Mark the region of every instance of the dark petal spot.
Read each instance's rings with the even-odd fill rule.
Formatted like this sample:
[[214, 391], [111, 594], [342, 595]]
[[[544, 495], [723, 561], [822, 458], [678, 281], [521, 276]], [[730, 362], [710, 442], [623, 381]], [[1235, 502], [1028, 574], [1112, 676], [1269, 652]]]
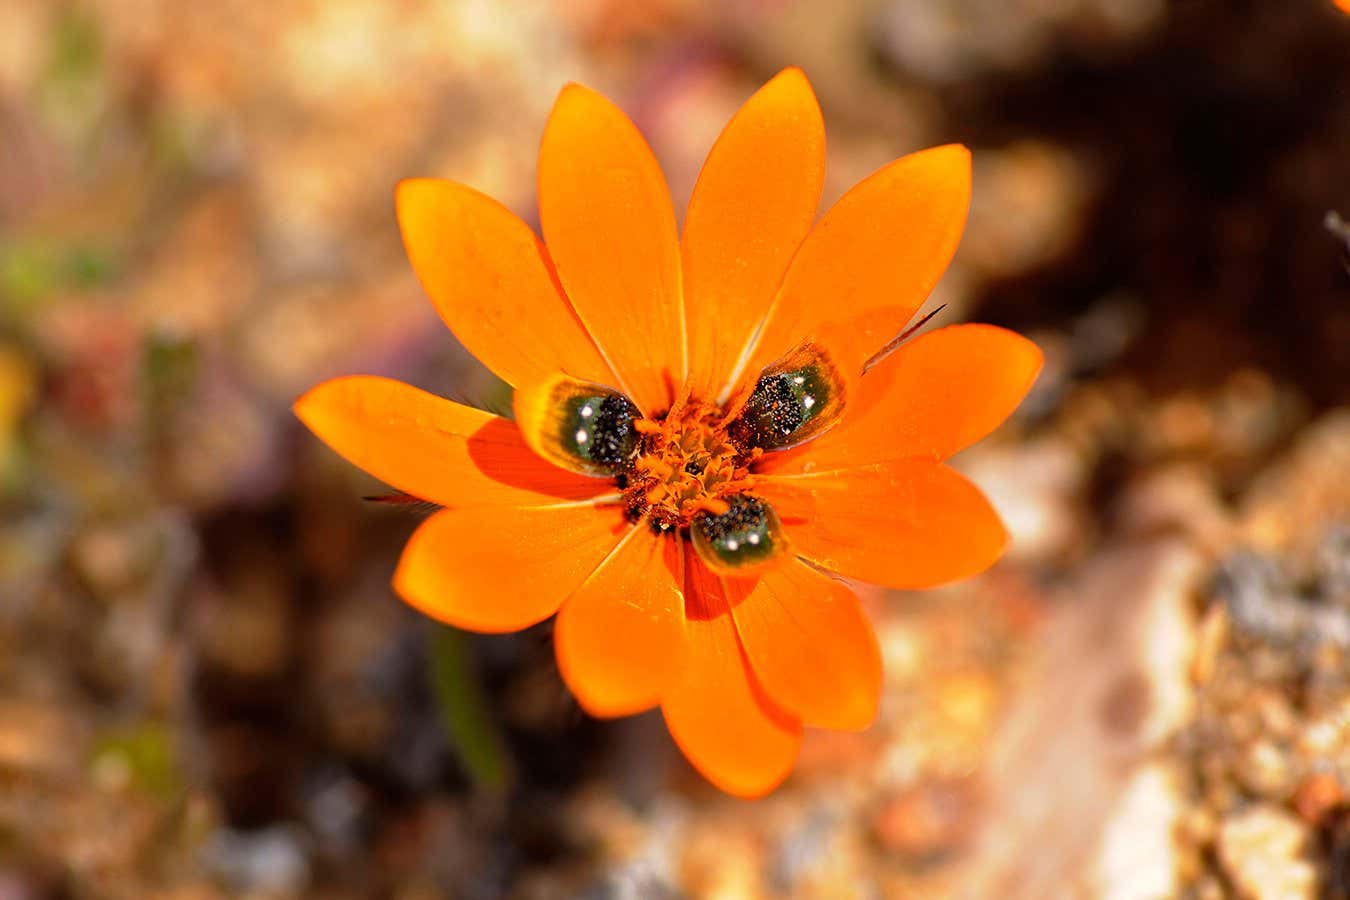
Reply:
[[633, 424], [637, 414], [636, 407], [623, 394], [578, 396], [567, 399], [567, 413], [561, 417], [559, 440], [564, 447], [579, 459], [585, 461], [600, 470], [616, 472], [625, 469], [638, 450], [639, 436]]
[[800, 444], [822, 433], [837, 421], [843, 409], [845, 390], [842, 377], [829, 356], [822, 348], [808, 342], [800, 346], [763, 371], [730, 431], [734, 439], [746, 449], [779, 450]]
[[588, 476], [613, 478], [628, 470], [640, 449], [641, 436], [634, 425], [639, 411], [628, 398], [612, 388], [559, 375], [547, 382], [518, 390], [513, 402], [517, 427], [531, 449], [555, 465]]
[[745, 569], [770, 560], [783, 551], [786, 545], [778, 518], [771, 506], [763, 500], [746, 495], [737, 495], [726, 499], [731, 508], [724, 514], [701, 513], [693, 519], [691, 534], [695, 549], [706, 564], [715, 570], [728, 571]]

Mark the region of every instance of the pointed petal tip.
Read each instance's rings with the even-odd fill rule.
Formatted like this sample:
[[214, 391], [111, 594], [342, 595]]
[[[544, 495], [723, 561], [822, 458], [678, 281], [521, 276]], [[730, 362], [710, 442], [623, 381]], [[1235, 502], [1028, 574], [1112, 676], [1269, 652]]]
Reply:
[[416, 534], [405, 546], [390, 581], [390, 585], [395, 594], [410, 607], [438, 622], [468, 631], [479, 632], [484, 630], [467, 621], [452, 615], [448, 615], [427, 597], [418, 583], [418, 576], [414, 574], [414, 564], [409, 560]]
[[455, 183], [446, 180], [432, 177], [416, 176], [399, 179], [394, 185], [394, 195], [396, 212], [399, 218], [403, 219], [409, 210], [409, 206], [425, 198], [433, 191], [451, 186]]
[[434, 211], [437, 207], [436, 201], [440, 200], [442, 206], [445, 200], [455, 196], [473, 195], [493, 203], [498, 202], [467, 185], [447, 179], [427, 176], [414, 176], [400, 179], [395, 183], [394, 192], [396, 213], [407, 238], [406, 232], [410, 215], [417, 213], [427, 214]]
[[987, 572], [1004, 557], [1012, 543], [1012, 537], [1002, 516], [980, 487], [972, 481], [968, 482], [988, 509], [988, 515], [985, 525], [987, 529], [982, 554], [978, 556], [973, 564], [945, 579], [926, 587], [939, 587], [969, 580]]
[[606, 102], [611, 102], [605, 96], [598, 91], [578, 81], [567, 81], [559, 90], [556, 96], [551, 114], [556, 113], [565, 100], [569, 102], [576, 100], [597, 98]]
[[1043, 349], [1036, 343], [1029, 338], [1022, 335], [1016, 335], [1024, 343], [1033, 371], [1030, 380], [1033, 383], [1039, 375], [1044, 366], [1045, 360], [1045, 354]]
[[790, 66], [757, 88], [724, 126], [702, 167], [686, 213], [681, 247], [684, 262], [682, 283], [688, 330], [689, 368], [694, 390], [719, 395], [735, 374], [741, 350], [751, 343], [756, 329], [768, 314], [789, 263], [809, 232], [815, 218], [824, 178], [826, 137], [821, 110], [804, 71]]
[[356, 380], [374, 376], [344, 375], [325, 380], [313, 386], [293, 401], [290, 407], [293, 414], [313, 432], [315, 428], [315, 421], [322, 413], [325, 403], [332, 398], [334, 390], [342, 390], [345, 385], [358, 383]]
[[683, 565], [679, 544], [653, 536], [648, 529], [639, 525], [582, 585], [562, 603], [554, 628], [554, 653], [562, 679], [583, 710], [595, 718], [613, 718], [636, 714], [655, 707], [682, 671], [685, 651], [685, 627], [682, 591], [675, 575]]
[[[687, 746], [682, 740], [666, 709], [663, 704], [662, 715], [670, 735], [691, 767], [716, 788], [729, 795], [745, 800], [758, 800], [768, 795], [785, 782], [795, 766], [797, 755], [796, 748], [785, 760], [753, 772], [739, 766], [734, 772], [727, 768], [709, 764], [701, 760], [699, 753]], [[800, 746], [802, 730], [798, 724], [795, 737], [798, 750]]]
[[874, 721], [882, 691], [883, 671], [880, 647], [873, 626], [851, 588], [822, 570], [802, 561], [765, 577], [730, 611], [756, 683], [773, 704], [807, 726], [840, 731], [863, 731]]
[[815, 224], [793, 256], [745, 372], [756, 373], [802, 337], [826, 327], [847, 331], [858, 359], [847, 361], [849, 371], [859, 371], [866, 360], [910, 319], [928, 297], [953, 258], [964, 231], [970, 207], [972, 174], [970, 150], [959, 143], [918, 150], [890, 161], [850, 188]]
[[774, 791], [786, 781], [792, 770], [792, 765], [781, 771], [773, 773], [762, 780], [751, 782], [731, 783], [718, 781], [708, 777], [718, 788], [731, 795], [743, 800], [753, 801], [761, 799]]
[[828, 722], [821, 722], [812, 726], [825, 730], [850, 733], [860, 733], [868, 731], [875, 722], [878, 714], [882, 688], [883, 674], [878, 654], [878, 664], [875, 670], [873, 681], [866, 693], [860, 691], [856, 696], [842, 698]]
[[982, 330], [998, 336], [1006, 344], [1008, 364], [1004, 371], [1011, 377], [1017, 377], [1019, 391], [1016, 401], [1004, 416], [1011, 415], [1029, 392], [1044, 368], [1045, 358], [1044, 350], [1028, 337], [1004, 327], [980, 323], [967, 323], [961, 326], [947, 326]]
[[945, 164], [959, 171], [964, 181], [968, 183], [972, 177], [973, 154], [970, 148], [962, 143], [951, 143], [936, 147], [924, 152], [930, 153]]
[[860, 703], [853, 707], [846, 708], [832, 730], [854, 733], [861, 733], [869, 730], [875, 722], [879, 711], [879, 697], [876, 702], [868, 703]]
[[396, 595], [411, 608], [433, 620], [466, 631], [483, 634], [508, 634], [528, 628], [551, 617], [554, 613], [550, 612], [527, 622], [488, 622], [470, 617], [456, 615], [447, 609], [418, 584], [420, 575], [410, 574], [411, 567], [405, 562], [408, 553], [405, 547], [404, 558], [400, 559], [390, 583]]
[[1037, 343], [1021, 333], [1002, 326], [987, 323], [969, 322], [945, 326], [941, 329], [935, 329], [933, 333], [955, 329], [965, 330], [973, 333], [982, 332], [997, 336], [1001, 340], [1006, 341], [1011, 356], [1018, 357], [1025, 369], [1032, 370], [1032, 380], [1043, 366], [1045, 358], [1044, 351]]
[[640, 714], [654, 708], [659, 702], [659, 697], [654, 695], [644, 699], [627, 701], [620, 703], [608, 703], [575, 688], [564, 675], [564, 681], [568, 683], [568, 689], [579, 707], [590, 717], [596, 719], [616, 719]]
[[397, 180], [394, 187], [394, 192], [397, 199], [413, 191], [417, 190], [419, 185], [431, 181], [435, 181], [432, 178], [419, 176], [409, 176]]
[[788, 83], [794, 83], [814, 93], [810, 80], [806, 73], [800, 66], [791, 65], [782, 69], [766, 82], [765, 86]]
[[[820, 162], [823, 171], [823, 149], [825, 140], [823, 116], [813, 87], [805, 72], [799, 67], [791, 66], [782, 70], [758, 89], [753, 96], [736, 114], [732, 121], [742, 117], [758, 105], [763, 105], [765, 109], [778, 108], [780, 115], [787, 113], [791, 119], [800, 120], [805, 131], [797, 137], [819, 148]], [[819, 188], [815, 188], [813, 200], [819, 200]]]
[[540, 178], [543, 164], [542, 149], [550, 143], [572, 133], [579, 123], [617, 121], [621, 130], [628, 129], [639, 136], [642, 145], [646, 147], [646, 139], [623, 107], [605, 94], [582, 83], [571, 81], [563, 85], [556, 96], [544, 126], [541, 141]]
[[673, 372], [675, 383], [682, 383], [687, 373], [681, 281], [679, 233], [664, 174], [639, 128], [619, 105], [590, 89], [572, 83], [562, 89], [546, 124], [540, 144], [537, 178], [540, 227], [550, 260], [576, 315], [631, 400], [643, 411], [667, 407], [672, 399], [666, 375]]
[[307, 423], [306, 416], [313, 403], [313, 394], [317, 387], [307, 391], [295, 399], [290, 405], [290, 409], [293, 415], [303, 423]]
[[986, 569], [997, 563], [1006, 553], [1011, 544], [1011, 535], [1000, 513], [995, 508], [993, 516], [998, 535], [995, 542], [996, 548], [992, 559]]
[[1030, 391], [1042, 372], [1045, 362], [1045, 354], [1042, 348], [1032, 340], [1024, 336], [1005, 329], [1000, 329], [1007, 333], [1012, 344], [1017, 347], [1024, 360], [1023, 367], [1025, 381], [1024, 385], [1023, 396]]
[[972, 165], [973, 155], [971, 149], [963, 143], [955, 142], [918, 150], [899, 158], [896, 162], [910, 161], [914, 163], [921, 163], [945, 174], [964, 184], [967, 194], [972, 176]]

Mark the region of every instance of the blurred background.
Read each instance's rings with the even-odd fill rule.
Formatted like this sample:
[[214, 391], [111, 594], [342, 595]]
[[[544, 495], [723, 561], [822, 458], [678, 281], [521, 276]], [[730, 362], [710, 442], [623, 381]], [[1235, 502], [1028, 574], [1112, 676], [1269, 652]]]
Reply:
[[[691, 0], [539, 2], [372, 0], [0, 0], [0, 898], [419, 898], [877, 897], [1350, 898], [1350, 236], [1328, 212], [1350, 213], [1350, 19], [1329, 0]], [[534, 155], [552, 98], [566, 80], [582, 80], [618, 101], [648, 134], [682, 210], [705, 152], [728, 117], [759, 84], [790, 63], [809, 72], [824, 108], [830, 149], [826, 202], [892, 157], [946, 140], [975, 150], [974, 210], [956, 262], [932, 299], [945, 323], [972, 318], [1018, 328], [1046, 349], [1047, 370], [1013, 422], [958, 462], [992, 497], [1015, 536], [1009, 556], [985, 576], [935, 592], [865, 596], [883, 644], [888, 680], [879, 722], [864, 735], [811, 734], [788, 784], [757, 804], [723, 797], [688, 769], [655, 714], [606, 724], [587, 719], [560, 685], [546, 624], [518, 636], [470, 637], [424, 621], [393, 598], [388, 577], [416, 517], [362, 502], [377, 487], [301, 430], [288, 403], [321, 378], [358, 371], [394, 375], [448, 396], [500, 409], [507, 395], [443, 330], [402, 257], [391, 189], [405, 175], [453, 177], [494, 195], [534, 223]]]

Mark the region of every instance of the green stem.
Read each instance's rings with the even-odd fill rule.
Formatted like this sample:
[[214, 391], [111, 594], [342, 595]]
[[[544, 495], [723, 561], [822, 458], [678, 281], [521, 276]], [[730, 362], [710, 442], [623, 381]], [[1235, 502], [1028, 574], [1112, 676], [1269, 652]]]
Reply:
[[464, 631], [448, 626], [436, 628], [432, 640], [432, 679], [439, 710], [451, 743], [469, 777], [481, 789], [494, 796], [504, 796], [513, 781], [512, 765], [502, 737], [490, 712], [477, 671], [470, 639]]

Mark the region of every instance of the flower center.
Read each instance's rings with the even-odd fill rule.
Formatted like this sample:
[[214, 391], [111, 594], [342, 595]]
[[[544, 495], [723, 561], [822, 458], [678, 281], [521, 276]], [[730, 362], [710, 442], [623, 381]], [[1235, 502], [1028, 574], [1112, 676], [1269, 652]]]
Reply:
[[728, 498], [743, 492], [749, 487], [749, 465], [760, 451], [744, 449], [733, 440], [722, 410], [715, 405], [696, 401], [686, 401], [673, 408], [661, 421], [639, 420], [634, 423], [642, 438], [641, 450], [625, 477], [624, 498], [629, 517], [635, 521], [646, 515], [655, 530], [664, 531], [687, 527], [700, 512], [721, 516], [731, 510]]

